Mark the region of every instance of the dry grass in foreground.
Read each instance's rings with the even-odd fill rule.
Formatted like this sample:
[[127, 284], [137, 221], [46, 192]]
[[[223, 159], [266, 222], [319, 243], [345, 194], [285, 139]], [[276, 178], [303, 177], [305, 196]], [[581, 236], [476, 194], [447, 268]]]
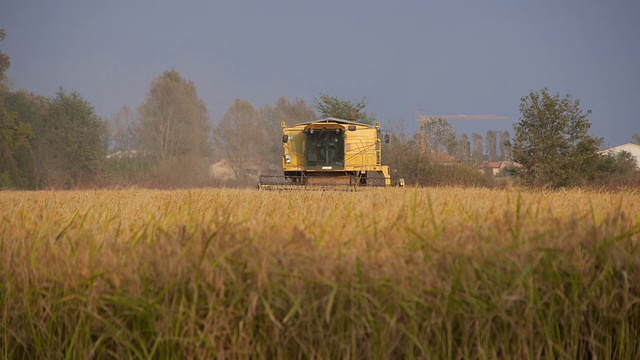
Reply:
[[601, 358], [640, 359], [640, 193], [636, 192], [602, 193], [581, 191], [531, 192], [447, 188], [441, 189], [382, 189], [358, 192], [262, 192], [246, 190], [30, 192], [0, 192], [0, 358], [203, 358], [217, 357], [288, 358]]

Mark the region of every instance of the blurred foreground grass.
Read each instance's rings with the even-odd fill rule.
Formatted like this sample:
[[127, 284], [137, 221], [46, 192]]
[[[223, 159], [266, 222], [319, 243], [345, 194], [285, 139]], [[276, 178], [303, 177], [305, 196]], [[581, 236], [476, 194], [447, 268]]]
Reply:
[[640, 193], [633, 191], [612, 193], [579, 191], [534, 192], [476, 189], [443, 188], [439, 189], [378, 189], [355, 192], [265, 192], [225, 189], [164, 191], [142, 190], [57, 192], [0, 192], [0, 358], [202, 358], [219, 357], [284, 358], [603, 358], [640, 359]]

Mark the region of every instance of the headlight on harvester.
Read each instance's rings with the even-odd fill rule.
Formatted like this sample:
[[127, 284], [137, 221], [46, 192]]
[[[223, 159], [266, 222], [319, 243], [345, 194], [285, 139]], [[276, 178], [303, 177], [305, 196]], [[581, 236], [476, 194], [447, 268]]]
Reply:
[[285, 163], [290, 164], [291, 162], [291, 156], [290, 154], [286, 154], [284, 157], [285, 161]]

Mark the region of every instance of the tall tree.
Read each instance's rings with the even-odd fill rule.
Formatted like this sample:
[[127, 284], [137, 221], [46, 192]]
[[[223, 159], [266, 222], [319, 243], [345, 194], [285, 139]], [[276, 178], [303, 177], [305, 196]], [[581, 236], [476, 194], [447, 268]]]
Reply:
[[0, 96], [0, 188], [18, 187], [16, 188], [28, 187], [30, 181], [32, 177], [29, 173], [33, 168], [33, 155], [30, 144], [30, 140], [33, 136], [30, 124], [20, 123], [17, 120], [17, 113], [13, 112], [7, 110], [1, 95]]
[[140, 107], [140, 142], [139, 147], [143, 152], [158, 164], [171, 160], [177, 157], [207, 157], [209, 149], [208, 137], [210, 129], [208, 113], [204, 102], [199, 98], [193, 81], [183, 79], [176, 70], [167, 71], [154, 79], [147, 94], [146, 100]]
[[19, 141], [21, 150], [16, 154], [16, 159], [17, 165], [23, 176], [24, 181], [22, 187], [30, 189], [36, 189], [39, 185], [43, 185], [41, 174], [41, 170], [46, 168], [50, 165], [46, 160], [51, 152], [48, 147], [47, 143], [48, 135], [44, 127], [44, 119], [52, 100], [42, 95], [38, 95], [22, 90], [14, 92], [7, 93], [5, 99], [5, 104], [8, 111], [16, 114], [16, 121], [18, 125], [26, 129], [27, 125], [33, 134], [28, 136], [29, 140], [27, 144], [26, 137]]
[[405, 122], [404, 118], [398, 118], [392, 121], [388, 129], [388, 133], [391, 141], [387, 144], [383, 144], [382, 159], [383, 164], [390, 166], [391, 176], [396, 179], [403, 178], [410, 183], [416, 183], [426, 167], [426, 162], [421, 162], [419, 139], [417, 133], [412, 136], [408, 136], [405, 132]]
[[116, 113], [111, 122], [111, 151], [119, 157], [132, 157], [136, 152], [136, 131], [138, 127], [137, 120], [134, 113], [130, 107], [125, 105]]
[[375, 114], [369, 114], [363, 110], [366, 106], [366, 98], [363, 98], [360, 102], [356, 103], [333, 96], [330, 96], [326, 94], [320, 94], [318, 98], [313, 99], [314, 106], [320, 115], [321, 118], [331, 117], [371, 124], [375, 123]]
[[587, 119], [591, 111], [582, 112], [579, 100], [572, 100], [571, 95], [560, 96], [560, 94], [551, 95], [546, 87], [537, 92], [531, 91], [528, 96], [521, 98], [520, 111], [520, 122], [514, 125], [515, 133], [513, 147], [514, 160], [524, 165], [523, 176], [528, 183], [535, 185], [548, 185], [553, 187], [572, 186], [583, 184], [585, 180], [595, 177], [598, 160], [598, 148], [603, 139], [588, 135], [591, 124]]
[[488, 157], [488, 161], [496, 161], [498, 160], [497, 149], [497, 136], [495, 131], [489, 130], [486, 134], [486, 145]]
[[[117, 181], [127, 181], [145, 175], [147, 169], [148, 159], [141, 155], [140, 148], [140, 144], [138, 140], [140, 133], [139, 122], [134, 112], [129, 106], [125, 105], [117, 112], [109, 122], [106, 130], [109, 139], [107, 152], [109, 152], [107, 164], [108, 173], [110, 180]], [[162, 181], [167, 179], [159, 179], [157, 168], [153, 172], [154, 179]], [[168, 168], [174, 164], [167, 164]], [[181, 185], [173, 183], [172, 185]], [[177, 169], [175, 171], [183, 171]]]
[[482, 135], [481, 135], [477, 133], [472, 133], [472, 150], [471, 154], [472, 160], [476, 165], [478, 165], [482, 164], [484, 159], [483, 144], [483, 140]]
[[[8, 55], [1, 51], [0, 52], [0, 91], [7, 91], [8, 87], [6, 84], [6, 77], [5, 72], [9, 69], [10, 65], [10, 59]], [[0, 29], [0, 42], [4, 40], [6, 33], [4, 29]]]
[[634, 135], [632, 137], [632, 143], [640, 145], [640, 135], [638, 133], [634, 133]]
[[59, 185], [61, 181], [65, 181], [68, 185], [77, 185], [98, 175], [106, 155], [105, 146], [105, 140], [103, 136], [103, 122], [95, 113], [93, 106], [85, 100], [76, 92], [68, 93], [60, 88], [44, 119], [43, 130], [46, 134], [47, 148], [50, 152], [50, 162], [47, 166], [49, 181]]
[[315, 112], [308, 106], [303, 99], [298, 99], [293, 103], [284, 97], [280, 97], [273, 106], [267, 105], [259, 109], [259, 121], [263, 129], [263, 135], [265, 142], [262, 162], [267, 170], [270, 167], [281, 167], [281, 162], [283, 150], [281, 141], [282, 133], [282, 121], [290, 125], [301, 122], [315, 120], [316, 116]]
[[456, 156], [460, 161], [466, 164], [470, 164], [471, 160], [471, 148], [468, 136], [465, 132], [459, 137], [458, 142]]
[[[32, 128], [30, 124], [19, 120], [19, 114], [11, 107], [11, 98], [12, 96], [6, 83], [6, 77], [5, 72], [10, 68], [10, 60], [9, 56], [0, 51], [0, 188], [7, 188], [11, 187], [22, 188], [28, 188], [33, 186], [34, 180], [34, 158], [31, 143], [31, 141], [34, 136]], [[4, 29], [0, 29], [0, 41], [4, 40], [6, 34]]]
[[506, 161], [512, 161], [513, 156], [512, 155], [512, 150], [510, 140], [510, 136], [509, 131], [505, 130], [500, 133], [500, 146], [501, 160]]
[[258, 111], [252, 104], [245, 100], [236, 99], [226, 112], [216, 131], [216, 145], [222, 149], [221, 153], [230, 164], [238, 180], [245, 180], [246, 172], [248, 165], [258, 165], [264, 150], [264, 136], [258, 120]]

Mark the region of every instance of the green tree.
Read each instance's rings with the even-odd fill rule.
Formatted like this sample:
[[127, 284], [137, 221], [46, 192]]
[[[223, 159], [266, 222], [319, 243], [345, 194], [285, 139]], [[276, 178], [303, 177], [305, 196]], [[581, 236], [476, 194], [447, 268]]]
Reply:
[[17, 122], [17, 113], [13, 112], [7, 110], [4, 101], [0, 101], [0, 188], [4, 188], [15, 187], [19, 188], [28, 187], [30, 179], [29, 176], [33, 168], [33, 155], [29, 141], [33, 136], [31, 125]]
[[7, 93], [5, 97], [5, 104], [8, 110], [17, 113], [17, 120], [21, 123], [26, 123], [32, 126], [33, 129], [37, 136], [40, 136], [39, 132], [43, 130], [45, 116], [52, 101], [50, 98], [32, 93], [25, 90], [18, 90], [18, 91]]
[[637, 187], [640, 183], [640, 172], [637, 166], [636, 160], [631, 153], [624, 151], [613, 152], [611, 151], [605, 151], [600, 155], [597, 167], [597, 179], [596, 184], [611, 187]]
[[612, 152], [606, 152], [602, 154], [597, 167], [598, 171], [602, 176], [619, 175], [623, 175], [635, 172], [637, 170], [636, 160], [631, 153], [624, 151]]
[[29, 142], [21, 141], [21, 147], [22, 149], [18, 155], [17, 165], [24, 176], [24, 183], [22, 187], [30, 189], [34, 189], [43, 184], [42, 170], [49, 166], [47, 160], [51, 152], [48, 147], [47, 142], [48, 134], [44, 127], [44, 120], [51, 102], [51, 99], [41, 95], [37, 95], [20, 89], [19, 91], [8, 93], [5, 98], [5, 104], [8, 110], [16, 114], [16, 122], [22, 126], [28, 126], [31, 128], [33, 135], [29, 137]]
[[[6, 76], [5, 72], [9, 69], [10, 65], [10, 59], [8, 55], [1, 51], [0, 52], [0, 91], [7, 91], [8, 87], [6, 84]], [[0, 29], [0, 42], [4, 40], [6, 33], [4, 29]]]
[[[5, 72], [10, 68], [10, 60], [9, 56], [0, 51], [0, 188], [7, 188], [11, 187], [20, 188], [27, 188], [31, 187], [33, 183], [34, 163], [34, 157], [31, 145], [31, 141], [34, 135], [31, 125], [20, 120], [19, 115], [11, 106], [11, 94], [6, 83], [6, 77]], [[5, 38], [5, 30], [0, 28], [0, 42]]]
[[42, 130], [45, 134], [46, 150], [50, 152], [47, 161], [45, 172], [47, 185], [59, 186], [63, 184], [68, 187], [80, 185], [87, 180], [95, 179], [99, 173], [106, 157], [104, 131], [103, 133], [104, 123], [95, 113], [93, 106], [85, 100], [76, 92], [68, 93], [61, 88], [45, 114]]
[[520, 110], [520, 122], [514, 125], [515, 132], [514, 136], [513, 149], [514, 160], [521, 163], [524, 167], [522, 175], [526, 183], [534, 185], [544, 185], [554, 187], [574, 186], [583, 184], [588, 180], [595, 178], [598, 161], [598, 147], [603, 139], [590, 136], [588, 132], [591, 125], [587, 118], [591, 111], [582, 112], [579, 100], [572, 100], [571, 95], [560, 96], [560, 94], [551, 95], [545, 87], [537, 92], [531, 91], [529, 95], [521, 99]]
[[356, 103], [325, 94], [320, 94], [318, 98], [313, 99], [314, 106], [322, 118], [332, 117], [346, 120], [350, 120], [368, 124], [373, 124], [375, 121], [375, 114], [369, 114], [363, 110], [366, 106], [366, 98], [363, 98], [360, 102]]

